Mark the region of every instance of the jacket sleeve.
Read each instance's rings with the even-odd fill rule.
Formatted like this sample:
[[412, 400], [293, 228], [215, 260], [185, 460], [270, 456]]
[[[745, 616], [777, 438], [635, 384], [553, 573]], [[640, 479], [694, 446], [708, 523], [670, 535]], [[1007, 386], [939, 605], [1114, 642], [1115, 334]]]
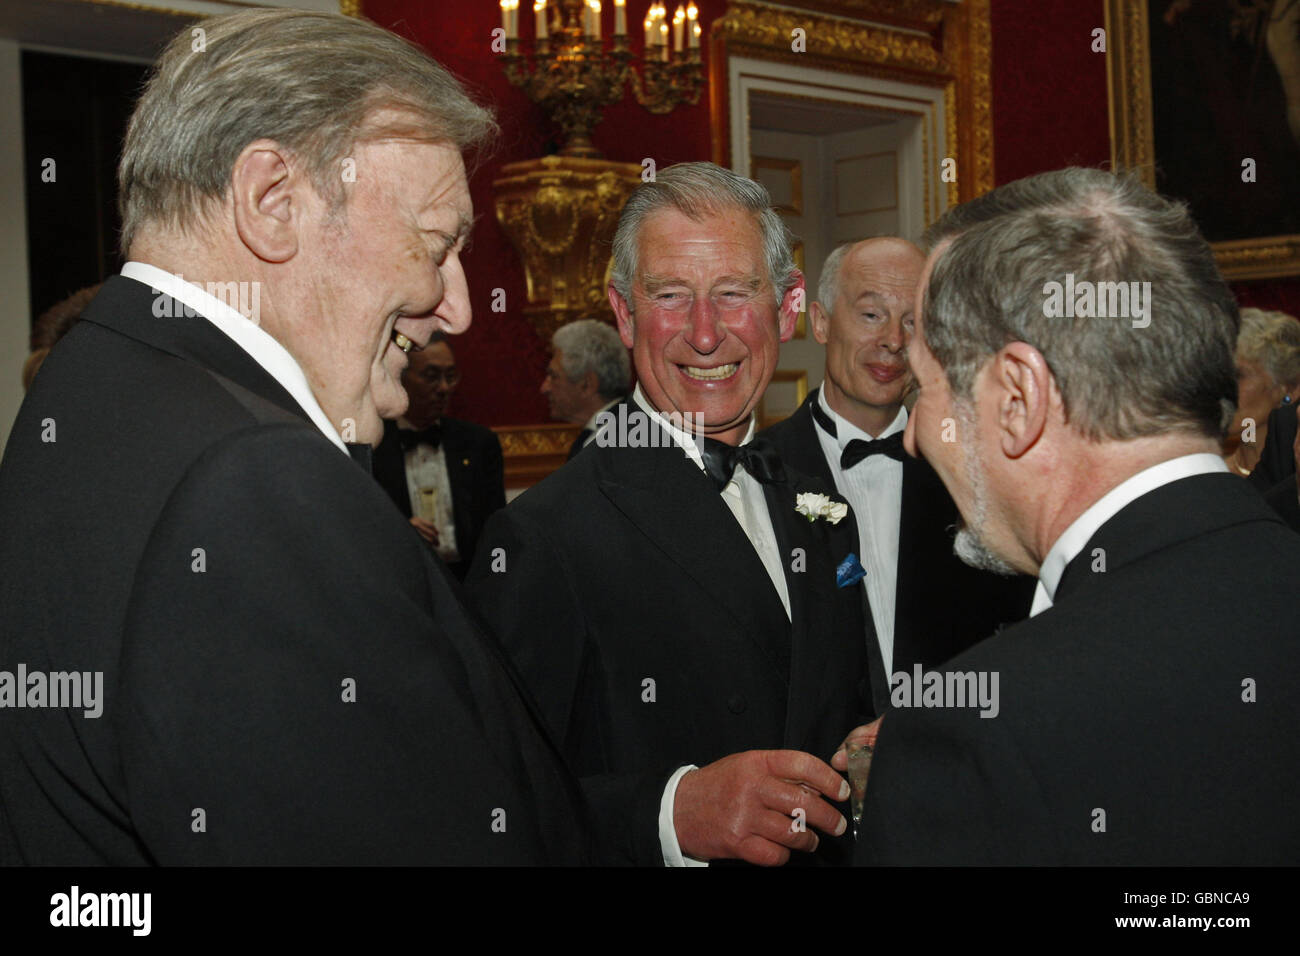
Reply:
[[513, 864], [546, 862], [537, 816], [518, 762], [491, 735], [513, 711], [509, 687], [452, 593], [408, 529], [364, 472], [300, 425], [257, 426], [223, 439], [192, 466], [161, 512], [136, 573], [126, 618], [116, 713], [132, 819], [151, 857], [160, 864]]
[[593, 772], [590, 755], [582, 751], [603, 721], [599, 688], [588, 684], [587, 669], [593, 665], [587, 638], [587, 622], [583, 605], [561, 551], [552, 544], [543, 529], [517, 504], [496, 513], [489, 521], [465, 584], [471, 600], [515, 665], [574, 770], [590, 807], [605, 862], [613, 864], [663, 865], [658, 835], [658, 811], [663, 789], [676, 766], [652, 773], [620, 774]]

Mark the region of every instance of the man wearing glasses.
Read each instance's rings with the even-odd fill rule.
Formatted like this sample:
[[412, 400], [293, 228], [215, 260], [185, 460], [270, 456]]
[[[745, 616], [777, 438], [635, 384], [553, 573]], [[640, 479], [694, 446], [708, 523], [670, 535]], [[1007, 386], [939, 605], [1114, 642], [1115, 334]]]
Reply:
[[443, 416], [461, 377], [452, 351], [444, 336], [436, 333], [424, 350], [409, 352], [410, 364], [401, 377], [410, 402], [406, 415], [385, 423], [385, 435], [374, 456], [374, 474], [401, 511], [459, 579], [465, 576], [486, 518], [505, 505], [502, 447], [490, 428]]

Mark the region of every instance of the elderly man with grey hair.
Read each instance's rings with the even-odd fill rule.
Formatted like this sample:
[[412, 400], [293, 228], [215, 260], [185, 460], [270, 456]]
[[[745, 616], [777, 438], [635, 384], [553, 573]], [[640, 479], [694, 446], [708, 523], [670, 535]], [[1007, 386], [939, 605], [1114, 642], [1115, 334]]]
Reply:
[[1300, 616], [1294, 589], [1300, 542], [1247, 484], [1229, 473], [1218, 451], [1238, 398], [1233, 358], [1239, 311], [1188, 211], [1129, 179], [1097, 170], [1067, 169], [1013, 182], [952, 211], [933, 226], [909, 358], [921, 391], [906, 427], [906, 447], [930, 461], [954, 497], [965, 523], [958, 535], [959, 554], [975, 565], [1037, 574], [1038, 588], [1029, 620], [1006, 629], [908, 687], [896, 688], [894, 709], [883, 719], [867, 794], [859, 862], [906, 864], [1162, 865], [1284, 864], [1300, 860], [1300, 828], [1294, 810], [1294, 782], [1300, 774], [1300, 659], [1294, 651]]
[[594, 822], [616, 859], [637, 864], [679, 866], [731, 858], [763, 864], [846, 860], [845, 819], [833, 804], [848, 797], [847, 785], [824, 760], [865, 716], [866, 665], [851, 548], [851, 512], [826, 484], [785, 469], [769, 444], [754, 437], [756, 409], [801, 309], [803, 277], [793, 265], [788, 234], [762, 186], [710, 163], [686, 163], [665, 170], [630, 196], [616, 232], [610, 298], [624, 345], [631, 347], [639, 385], [591, 446], [490, 520], [466, 585], [523, 673], [592, 803]]
[[630, 387], [630, 364], [627, 350], [614, 327], [598, 320], [580, 320], [563, 326], [552, 335], [552, 354], [541, 389], [548, 401], [552, 418], [583, 426], [568, 452], [570, 460], [594, 439], [599, 416], [625, 399]]
[[118, 172], [126, 263], [52, 352], [20, 410], [0, 471], [0, 601], [5, 613], [0, 659], [27, 672], [24, 707], [0, 718], [0, 838], [18, 861], [35, 864], [532, 864], [586, 859], [580, 798], [512, 672], [463, 606], [446, 572], [368, 474], [368, 447], [408, 402], [400, 380], [409, 350], [470, 325], [469, 295], [459, 257], [473, 217], [462, 154], [486, 140], [496, 125], [445, 70], [403, 40], [361, 19], [287, 11], [252, 11], [204, 21], [165, 48], [131, 120]]

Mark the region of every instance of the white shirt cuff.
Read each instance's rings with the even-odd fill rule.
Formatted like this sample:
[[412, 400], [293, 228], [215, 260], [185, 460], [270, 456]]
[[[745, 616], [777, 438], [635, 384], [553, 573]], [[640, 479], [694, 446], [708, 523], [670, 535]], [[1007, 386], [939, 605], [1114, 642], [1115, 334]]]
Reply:
[[687, 765], [678, 769], [668, 780], [661, 800], [659, 818], [659, 835], [664, 864], [668, 867], [691, 867], [708, 866], [708, 862], [694, 859], [683, 855], [676, 835], [673, 814], [676, 792], [680, 781], [685, 774], [698, 768], [694, 765]]

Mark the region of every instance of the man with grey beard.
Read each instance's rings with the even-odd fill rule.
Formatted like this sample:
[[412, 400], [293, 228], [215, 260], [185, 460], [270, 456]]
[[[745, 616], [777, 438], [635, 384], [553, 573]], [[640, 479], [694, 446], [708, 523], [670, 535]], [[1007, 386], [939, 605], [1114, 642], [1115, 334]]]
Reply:
[[[1237, 398], [1233, 354], [1240, 320], [1235, 302], [1184, 207], [1158, 197], [1133, 180], [1095, 170], [1069, 169], [1017, 181], [950, 212], [931, 229], [910, 358], [921, 392], [907, 424], [905, 445], [932, 463], [962, 512], [959, 553], [978, 566], [1038, 575], [1032, 616], [949, 662], [945, 670], [999, 677], [1000, 701], [985, 711], [947, 701], [891, 711], [881, 727], [855, 860], [875, 864], [1181, 865], [1281, 864], [1300, 859], [1300, 827], [1293, 810], [1294, 781], [1300, 773], [1300, 662], [1293, 650], [1300, 619], [1293, 588], [1300, 543], [1248, 484], [1227, 472], [1218, 450]], [[1151, 322], [1138, 327], [1121, 317], [1061, 317], [1045, 307], [1046, 288], [1070, 274], [1079, 282], [1151, 282]]]

